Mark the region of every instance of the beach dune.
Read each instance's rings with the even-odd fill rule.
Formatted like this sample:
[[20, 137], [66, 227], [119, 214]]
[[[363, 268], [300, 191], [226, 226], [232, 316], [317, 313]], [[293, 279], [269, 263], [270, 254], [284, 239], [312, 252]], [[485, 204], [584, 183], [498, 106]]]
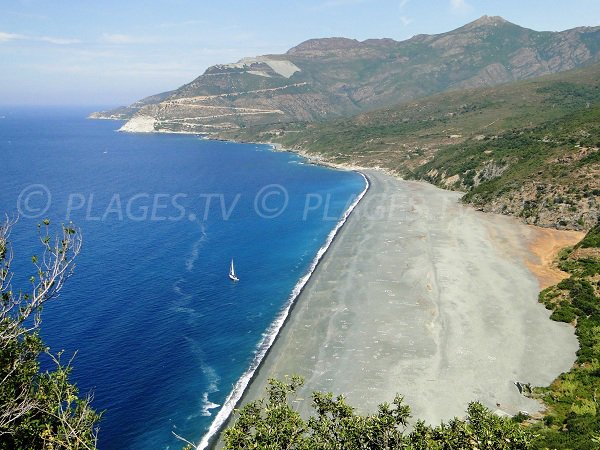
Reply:
[[539, 239], [539, 231], [512, 218], [480, 213], [459, 203], [460, 193], [441, 190], [425, 183], [402, 181], [375, 171], [366, 171], [372, 186], [332, 245], [298, 299], [291, 315], [242, 399], [242, 404], [263, 396], [268, 378], [296, 374], [305, 378], [299, 406], [304, 413], [310, 412], [311, 391], [325, 391], [343, 395], [362, 413], [375, 412], [379, 402], [392, 401], [396, 393], [403, 395], [414, 417], [433, 424], [463, 415], [469, 402], [477, 400], [489, 407], [510, 414], [523, 410], [533, 413], [541, 408], [541, 404], [519, 394], [515, 381], [543, 387], [572, 366], [578, 346], [573, 327], [549, 320], [549, 312], [537, 302], [539, 282], [527, 266], [532, 262], [531, 243]]

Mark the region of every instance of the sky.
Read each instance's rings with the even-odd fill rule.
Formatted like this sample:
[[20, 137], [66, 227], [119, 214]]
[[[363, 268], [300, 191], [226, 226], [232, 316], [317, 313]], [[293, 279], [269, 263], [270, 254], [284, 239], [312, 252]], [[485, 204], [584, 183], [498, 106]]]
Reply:
[[128, 104], [146, 96], [176, 88], [194, 79], [211, 65], [238, 61], [241, 57], [283, 52], [309, 38], [340, 36], [362, 40], [385, 37], [402, 41], [420, 33], [432, 34], [452, 30], [484, 15], [499, 15], [512, 22], [531, 29], [558, 31], [580, 26], [600, 26], [600, 0], [313, 0], [215, 1], [193, 0], [0, 0], [0, 105], [99, 105], [114, 106]]

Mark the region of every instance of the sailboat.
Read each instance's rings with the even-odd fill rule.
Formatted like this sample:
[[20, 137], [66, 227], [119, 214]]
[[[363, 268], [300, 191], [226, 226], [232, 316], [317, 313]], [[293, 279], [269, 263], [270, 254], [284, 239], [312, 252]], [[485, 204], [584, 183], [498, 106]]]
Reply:
[[235, 272], [233, 259], [232, 258], [229, 274], [229, 278], [233, 281], [239, 281], [239, 279], [236, 275]]

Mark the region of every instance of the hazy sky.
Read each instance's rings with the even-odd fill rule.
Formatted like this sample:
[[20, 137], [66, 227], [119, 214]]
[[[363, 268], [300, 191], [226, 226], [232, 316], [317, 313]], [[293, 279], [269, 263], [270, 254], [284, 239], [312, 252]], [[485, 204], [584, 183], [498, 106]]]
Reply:
[[562, 30], [583, 25], [600, 26], [600, 0], [312, 0], [308, 1], [282, 0], [250, 1], [154, 0], [0, 0], [0, 104], [55, 104], [110, 105], [127, 104], [148, 95], [175, 88], [193, 79], [212, 64], [232, 62], [244, 56], [281, 52], [309, 38], [339, 36], [360, 39], [387, 37], [402, 40], [420, 33], [439, 33], [456, 28], [483, 15], [499, 15], [519, 25], [538, 30]]

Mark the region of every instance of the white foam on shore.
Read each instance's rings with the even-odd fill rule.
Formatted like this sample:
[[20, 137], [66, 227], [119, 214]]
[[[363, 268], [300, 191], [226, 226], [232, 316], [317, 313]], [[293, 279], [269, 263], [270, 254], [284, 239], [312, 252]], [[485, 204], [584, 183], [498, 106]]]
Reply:
[[197, 446], [197, 450], [203, 450], [207, 448], [212, 440], [226, 422], [245, 391], [261, 363], [274, 342], [285, 322], [296, 299], [307, 283], [314, 272], [318, 264], [332, 243], [335, 237], [353, 211], [368, 191], [370, 184], [366, 176], [362, 172], [357, 172], [362, 176], [365, 182], [365, 188], [345, 212], [341, 219], [329, 234], [323, 246], [319, 249], [306, 274], [298, 281], [283, 308], [274, 321], [263, 335], [263, 340], [259, 343], [254, 359], [247, 370], [236, 383], [225, 401], [224, 405], [215, 417], [208, 431]]

